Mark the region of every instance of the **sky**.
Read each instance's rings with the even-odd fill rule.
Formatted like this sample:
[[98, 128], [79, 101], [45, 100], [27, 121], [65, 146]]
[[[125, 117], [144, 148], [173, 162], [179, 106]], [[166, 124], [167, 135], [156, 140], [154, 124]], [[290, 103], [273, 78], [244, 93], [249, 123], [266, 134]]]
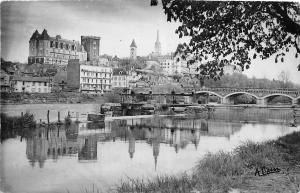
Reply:
[[[150, 6], [150, 0], [99, 0], [97, 1], [45, 1], [41, 2], [35, 1], [29, 1], [1, 2], [1, 56], [6, 60], [22, 62], [26, 62], [29, 51], [29, 40], [33, 32], [37, 29], [41, 33], [45, 28], [50, 36], [60, 35], [65, 39], [80, 41], [80, 35], [92, 35], [101, 37], [100, 46], [100, 54], [116, 55], [120, 57], [129, 57], [129, 46], [134, 38], [137, 45], [137, 56], [145, 56], [154, 51], [154, 45], [156, 38], [156, 31], [159, 30], [163, 54], [174, 52], [178, 44], [188, 40], [179, 38], [175, 31], [179, 23], [172, 22], [168, 22], [161, 5], [155, 6]], [[242, 72], [250, 77], [277, 79], [280, 72], [284, 70], [290, 74], [291, 81], [300, 84], [300, 73], [297, 69], [297, 65], [300, 64], [300, 57], [294, 58], [295, 50], [291, 49], [289, 54], [285, 57], [285, 62], [276, 64], [273, 57], [267, 60], [263, 60], [257, 59], [252, 62], [250, 69]]]

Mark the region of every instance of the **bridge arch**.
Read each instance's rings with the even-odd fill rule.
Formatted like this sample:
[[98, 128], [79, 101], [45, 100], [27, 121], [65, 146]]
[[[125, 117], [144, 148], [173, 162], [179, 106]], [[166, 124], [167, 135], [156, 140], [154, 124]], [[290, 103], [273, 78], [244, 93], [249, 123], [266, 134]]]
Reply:
[[227, 98], [231, 96], [244, 94], [249, 95], [257, 99], [260, 98], [254, 94], [248, 92], [244, 92], [240, 91], [238, 92], [236, 92], [230, 93], [224, 96], [224, 98]]
[[291, 96], [286, 94], [280, 93], [274, 93], [267, 95], [263, 97], [262, 98], [262, 99], [266, 99], [273, 96], [284, 96], [290, 98], [291, 100], [295, 99]]
[[219, 94], [215, 92], [209, 91], [198, 91], [194, 94], [198, 94], [205, 93], [212, 94], [219, 97], [220, 98], [221, 98], [223, 97]]

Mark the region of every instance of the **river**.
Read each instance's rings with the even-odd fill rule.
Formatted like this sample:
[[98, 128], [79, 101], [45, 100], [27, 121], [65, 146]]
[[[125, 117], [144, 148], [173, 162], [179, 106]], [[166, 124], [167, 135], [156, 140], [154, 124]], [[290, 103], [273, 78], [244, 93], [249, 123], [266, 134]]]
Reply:
[[[200, 118], [174, 117], [162, 117], [156, 116], [145, 118], [130, 118], [114, 120], [107, 120], [102, 123], [74, 122], [70, 125], [40, 125], [36, 128], [20, 132], [11, 132], [1, 142], [0, 151], [1, 191], [14, 193], [65, 192], [80, 193], [93, 190], [108, 191], [121, 181], [130, 178], [152, 178], [158, 175], [170, 175], [192, 170], [193, 166], [208, 152], [214, 153], [221, 150], [230, 151], [247, 140], [258, 142], [274, 139], [295, 131], [300, 131], [300, 127], [289, 127], [289, 122], [292, 121], [290, 109], [275, 110], [261, 109], [238, 109], [218, 109], [213, 116]], [[51, 121], [57, 121], [57, 110], [64, 116], [69, 111], [73, 114], [79, 114], [82, 119], [88, 112], [97, 112], [100, 106], [85, 104], [60, 105], [13, 105], [2, 108], [2, 112], [12, 116], [18, 115], [22, 112], [28, 111], [34, 114], [36, 120], [46, 121], [47, 109], [51, 112]]]

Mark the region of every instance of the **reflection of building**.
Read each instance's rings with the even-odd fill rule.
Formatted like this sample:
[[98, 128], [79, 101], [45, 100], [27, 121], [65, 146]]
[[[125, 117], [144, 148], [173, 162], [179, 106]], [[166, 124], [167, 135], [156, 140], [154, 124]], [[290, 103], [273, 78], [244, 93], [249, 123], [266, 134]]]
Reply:
[[84, 138], [84, 142], [85, 143], [81, 144], [81, 148], [78, 154], [78, 158], [80, 161], [87, 160], [97, 160], [97, 138], [92, 136], [88, 136], [90, 137]]
[[47, 154], [48, 146], [47, 139], [45, 133], [41, 132], [38, 133], [38, 134], [26, 140], [26, 154], [33, 168], [35, 166], [35, 162], [39, 162], [39, 166], [41, 169], [44, 165], [44, 163], [47, 158]]
[[131, 159], [133, 158], [135, 150], [135, 138], [130, 128], [129, 131], [129, 147], [128, 151]]
[[153, 132], [152, 147], [153, 145], [153, 154], [155, 165], [155, 171], [157, 167], [157, 161], [159, 153], [161, 140], [161, 130], [159, 129], [154, 129]]

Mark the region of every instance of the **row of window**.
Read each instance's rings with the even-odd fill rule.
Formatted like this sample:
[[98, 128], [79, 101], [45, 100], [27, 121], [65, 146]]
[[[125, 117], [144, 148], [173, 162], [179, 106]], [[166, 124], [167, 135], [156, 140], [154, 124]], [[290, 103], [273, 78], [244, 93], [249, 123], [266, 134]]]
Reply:
[[100, 85], [102, 86], [98, 85], [94, 85], [82, 84], [81, 87], [81, 89], [97, 90], [109, 89], [112, 87], [109, 85], [104, 86]]
[[82, 78], [82, 82], [85, 83], [89, 83], [104, 84], [110, 84], [110, 80], [95, 79], [86, 78]]
[[104, 78], [102, 77], [109, 78], [111, 77], [111, 73], [107, 72], [108, 73], [104, 72], [83, 72], [83, 76], [91, 77], [95, 77], [99, 78], [101, 77]]
[[51, 48], [55, 47], [56, 48], [69, 50], [71, 49], [72, 51], [76, 50], [76, 46], [75, 45], [65, 44], [61, 42], [60, 43], [58, 42], [50, 41], [50, 46]]
[[25, 83], [28, 83], [26, 85], [39, 86], [43, 86], [42, 85], [46, 86], [49, 84], [46, 82], [28, 82], [22, 81], [22, 85], [25, 85]]
[[114, 75], [113, 80], [126, 80], [126, 77], [124, 76], [115, 76]]

